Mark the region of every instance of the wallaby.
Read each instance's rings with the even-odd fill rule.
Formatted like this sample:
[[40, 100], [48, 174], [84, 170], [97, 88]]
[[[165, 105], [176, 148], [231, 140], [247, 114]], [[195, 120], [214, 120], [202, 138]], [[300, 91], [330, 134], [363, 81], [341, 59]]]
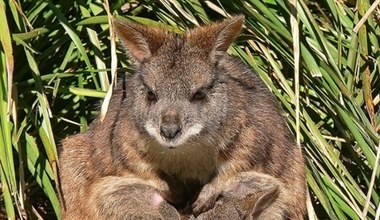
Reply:
[[235, 219], [250, 220], [282, 219], [277, 216], [273, 216], [270, 209], [266, 209], [279, 197], [282, 185], [279, 180], [266, 174], [250, 172], [246, 173], [242, 172], [234, 178], [228, 181], [228, 183], [216, 202], [212, 209], [200, 214], [197, 218], [190, 216], [191, 220], [195, 219], [200, 220], [231, 220]]
[[[273, 96], [260, 79], [243, 64], [228, 54], [227, 50], [242, 27], [244, 16], [235, 16], [220, 22], [191, 29], [181, 36], [169, 32], [162, 28], [150, 27], [115, 19], [116, 32], [127, 53], [132, 60], [134, 71], [114, 92], [104, 121], [95, 120], [86, 133], [74, 135], [64, 140], [60, 156], [60, 176], [65, 209], [63, 219], [162, 219], [170, 215], [174, 219], [178, 218], [176, 211], [183, 217], [188, 216], [197, 217], [211, 209], [226, 190], [233, 189], [230, 183], [240, 178], [256, 181], [258, 172], [272, 177], [281, 183], [281, 187], [255, 199], [259, 206], [259, 214], [267, 219], [302, 219], [306, 209], [306, 185], [302, 152], [296, 145], [278, 105]], [[138, 194], [135, 190], [141, 193], [142, 199], [134, 205], [130, 205], [131, 194]], [[143, 204], [158, 215], [142, 212], [138, 204]], [[163, 217], [160, 207], [165, 207], [167, 216]], [[249, 188], [250, 184], [234, 185]], [[259, 189], [252, 187], [253, 192]], [[139, 190], [133, 189], [134, 184]]]

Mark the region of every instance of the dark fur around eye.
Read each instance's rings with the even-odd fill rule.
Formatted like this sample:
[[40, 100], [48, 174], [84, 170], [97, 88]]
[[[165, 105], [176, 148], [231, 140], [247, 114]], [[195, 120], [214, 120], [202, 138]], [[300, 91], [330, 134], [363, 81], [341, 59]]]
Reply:
[[206, 93], [203, 91], [200, 90], [196, 92], [191, 96], [191, 101], [202, 101], [206, 99]]
[[157, 97], [156, 94], [155, 94], [150, 90], [148, 90], [146, 94], [147, 100], [152, 102], [157, 101]]

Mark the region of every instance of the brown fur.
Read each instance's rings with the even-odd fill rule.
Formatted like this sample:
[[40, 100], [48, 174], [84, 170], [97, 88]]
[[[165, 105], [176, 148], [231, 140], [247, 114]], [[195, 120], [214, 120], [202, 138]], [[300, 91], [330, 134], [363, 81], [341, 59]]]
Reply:
[[[296, 145], [274, 98], [258, 77], [250, 72], [246, 67], [225, 52], [242, 27], [243, 16], [237, 16], [224, 21], [191, 30], [181, 37], [177, 36], [159, 28], [151, 28], [116, 20], [117, 33], [134, 63], [135, 73], [126, 80], [125, 87], [120, 85], [112, 97], [109, 109], [104, 121], [94, 121], [87, 133], [72, 136], [64, 140], [60, 160], [63, 197], [67, 208], [63, 215], [63, 219], [125, 219], [135, 207], [127, 207], [125, 201], [130, 199], [128, 191], [134, 193], [132, 185], [142, 185], [140, 192], [144, 197], [141, 203], [157, 211], [157, 207], [150, 204], [155, 201], [156, 192], [165, 199], [161, 204], [171, 203], [182, 215], [193, 214], [197, 216], [213, 208], [217, 200], [224, 191], [230, 187], [228, 183], [243, 173], [260, 173], [271, 176], [281, 183], [277, 198], [261, 212], [267, 216], [272, 215], [274, 219], [302, 219], [305, 212], [306, 188], [303, 159], [300, 150]], [[167, 138], [173, 134], [175, 138]]]
[[261, 173], [251, 172], [244, 172], [229, 180], [225, 188], [216, 202], [213, 208], [201, 214], [196, 218], [192, 215], [190, 219], [205, 220], [218, 220], [216, 219], [225, 220], [233, 219], [252, 220], [257, 220], [280, 219], [277, 215], [282, 213], [274, 213], [271, 211], [280, 211], [276, 209], [272, 210], [268, 209], [279, 196], [282, 190], [282, 183], [276, 178]]

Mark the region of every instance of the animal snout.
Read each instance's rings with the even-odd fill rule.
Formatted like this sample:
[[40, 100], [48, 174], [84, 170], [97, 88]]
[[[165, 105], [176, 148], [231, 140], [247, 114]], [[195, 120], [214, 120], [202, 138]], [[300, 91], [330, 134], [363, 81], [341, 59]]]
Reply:
[[177, 124], [172, 124], [170, 125], [164, 125], [160, 127], [160, 132], [162, 136], [168, 139], [173, 139], [179, 134], [181, 130], [181, 126]]
[[181, 130], [181, 126], [180, 119], [178, 112], [174, 110], [167, 110], [167, 111], [163, 113], [161, 117], [160, 134], [164, 137], [168, 139], [173, 139], [179, 134]]

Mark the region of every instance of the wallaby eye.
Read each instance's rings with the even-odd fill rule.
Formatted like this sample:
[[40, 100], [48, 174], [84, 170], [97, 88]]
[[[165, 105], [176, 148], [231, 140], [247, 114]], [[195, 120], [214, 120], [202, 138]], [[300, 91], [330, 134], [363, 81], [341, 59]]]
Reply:
[[146, 95], [147, 99], [147, 100], [152, 102], [157, 100], [157, 96], [150, 90], [148, 90]]
[[191, 98], [191, 101], [201, 101], [205, 100], [206, 97], [206, 93], [203, 91], [198, 91], [194, 93]]

